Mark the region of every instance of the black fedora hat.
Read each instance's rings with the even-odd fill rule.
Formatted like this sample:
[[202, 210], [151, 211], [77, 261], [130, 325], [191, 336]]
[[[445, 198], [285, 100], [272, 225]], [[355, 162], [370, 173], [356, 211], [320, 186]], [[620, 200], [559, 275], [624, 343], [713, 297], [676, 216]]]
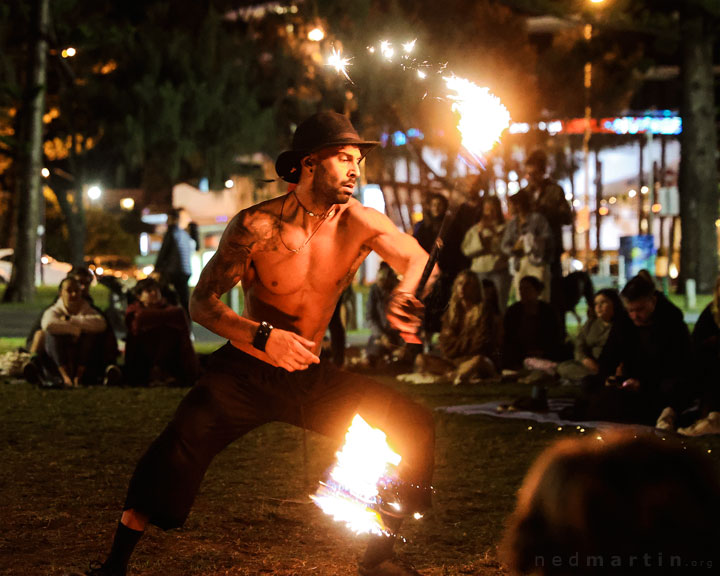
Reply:
[[298, 126], [293, 137], [292, 148], [283, 152], [278, 156], [275, 167], [278, 175], [284, 180], [291, 183], [298, 183], [301, 171], [301, 159], [311, 154], [326, 147], [349, 145], [357, 146], [360, 150], [362, 158], [374, 147], [380, 143], [376, 141], [363, 141], [346, 116], [333, 112], [321, 112], [315, 114], [304, 121]]

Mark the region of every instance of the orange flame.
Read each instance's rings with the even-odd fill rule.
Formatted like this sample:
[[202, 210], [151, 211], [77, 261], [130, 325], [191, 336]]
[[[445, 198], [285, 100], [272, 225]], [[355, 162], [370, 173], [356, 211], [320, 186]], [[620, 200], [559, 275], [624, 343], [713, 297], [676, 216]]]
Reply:
[[345, 523], [349, 529], [358, 534], [363, 533], [382, 534], [388, 532], [377, 509], [378, 497], [378, 484], [383, 478], [395, 476], [396, 469], [402, 458], [387, 445], [385, 433], [368, 425], [361, 416], [356, 415], [345, 437], [345, 443], [340, 451], [336, 453], [337, 461], [330, 471], [328, 480], [320, 483], [320, 487], [311, 498], [325, 513], [331, 516], [337, 521]]
[[488, 88], [478, 86], [469, 80], [455, 76], [444, 77], [447, 87], [455, 93], [448, 96], [453, 102], [452, 109], [460, 114], [458, 128], [462, 137], [462, 144], [470, 153], [479, 156], [489, 151], [498, 142], [503, 131], [509, 126], [511, 118], [507, 109], [497, 97], [490, 93]]

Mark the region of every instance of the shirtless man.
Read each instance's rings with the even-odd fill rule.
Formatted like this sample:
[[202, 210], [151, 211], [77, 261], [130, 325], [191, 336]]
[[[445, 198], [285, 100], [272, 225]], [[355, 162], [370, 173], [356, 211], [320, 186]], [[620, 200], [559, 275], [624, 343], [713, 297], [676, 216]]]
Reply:
[[[205, 472], [213, 457], [231, 442], [266, 422], [283, 421], [342, 440], [355, 413], [387, 433], [389, 442], [403, 458], [398, 472], [403, 483], [400, 493], [404, 516], [429, 507], [434, 445], [433, 417], [426, 409], [397, 392], [366, 377], [344, 371], [319, 357], [322, 339], [338, 299], [369, 252], [373, 249], [403, 277], [388, 308], [389, 321], [401, 332], [414, 333], [418, 327], [420, 304], [413, 296], [428, 255], [411, 236], [399, 232], [388, 218], [352, 199], [362, 158], [377, 143], [362, 141], [346, 117], [333, 113], [317, 113], [297, 127], [292, 148], [279, 156], [275, 169], [282, 178], [297, 185], [292, 192], [239, 212], [228, 225], [217, 252], [204, 269], [190, 303], [192, 319], [230, 341], [212, 356], [208, 371], [182, 401], [172, 421], [142, 457], [131, 480], [123, 512], [109, 557], [102, 566], [85, 573], [93, 576], [124, 575], [133, 550], [148, 522], [167, 530], [184, 524]], [[375, 536], [357, 567], [362, 576], [411, 575], [419, 573], [393, 556], [394, 537]], [[245, 296], [244, 312], [238, 317], [219, 297], [241, 281]], [[396, 532], [402, 518], [387, 516], [387, 523]]]

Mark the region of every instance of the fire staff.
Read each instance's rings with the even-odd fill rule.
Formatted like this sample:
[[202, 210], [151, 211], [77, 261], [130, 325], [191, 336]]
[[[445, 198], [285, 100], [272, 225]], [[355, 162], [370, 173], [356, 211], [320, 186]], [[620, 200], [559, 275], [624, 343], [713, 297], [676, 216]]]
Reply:
[[[402, 515], [409, 515], [429, 507], [434, 445], [434, 427], [431, 412], [405, 396], [369, 378], [343, 371], [319, 356], [322, 339], [338, 299], [369, 252], [375, 250], [402, 278], [388, 306], [388, 319], [399, 332], [414, 333], [419, 326], [421, 305], [413, 295], [429, 256], [412, 237], [400, 232], [385, 215], [363, 206], [352, 197], [359, 174], [359, 163], [378, 142], [363, 141], [345, 116], [325, 111], [309, 118], [297, 127], [291, 150], [281, 153], [275, 165], [280, 178], [297, 186], [287, 194], [241, 211], [230, 221], [216, 253], [202, 273], [190, 303], [191, 318], [229, 341], [212, 356], [208, 371], [183, 399], [170, 423], [141, 458], [132, 477], [122, 515], [109, 556], [101, 566], [85, 573], [97, 576], [124, 575], [133, 550], [148, 522], [166, 530], [183, 525], [211, 459], [229, 444], [258, 426], [273, 421], [285, 422], [340, 439], [357, 413], [372, 426], [383, 430], [394, 449], [403, 457], [400, 467]], [[394, 556], [392, 536], [372, 536], [368, 549], [358, 563], [358, 572], [365, 576], [408, 575], [419, 574]], [[246, 298], [242, 315], [235, 314], [220, 298], [240, 281]], [[387, 524], [396, 532], [402, 517], [387, 518]]]

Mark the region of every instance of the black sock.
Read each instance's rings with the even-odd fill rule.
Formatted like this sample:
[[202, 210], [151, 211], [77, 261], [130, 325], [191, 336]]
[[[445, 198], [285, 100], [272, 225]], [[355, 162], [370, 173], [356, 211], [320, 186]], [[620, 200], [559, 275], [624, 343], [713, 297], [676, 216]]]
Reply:
[[126, 568], [135, 547], [143, 535], [143, 531], [134, 530], [119, 522], [110, 553], [105, 564], [123, 568]]

